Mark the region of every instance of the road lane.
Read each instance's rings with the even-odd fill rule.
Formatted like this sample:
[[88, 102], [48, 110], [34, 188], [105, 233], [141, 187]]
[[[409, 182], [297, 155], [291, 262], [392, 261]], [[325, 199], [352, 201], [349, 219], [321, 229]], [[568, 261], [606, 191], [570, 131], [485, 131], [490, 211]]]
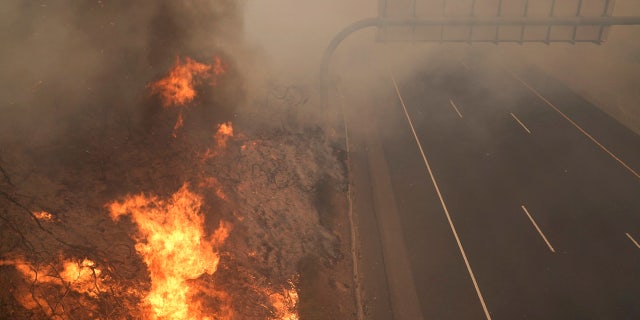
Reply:
[[[611, 159], [556, 114], [541, 108], [541, 102], [534, 99], [505, 75], [492, 84], [511, 92], [497, 92], [483, 87], [475, 66], [468, 76], [440, 74], [422, 76], [402, 83], [400, 88], [421, 140], [431, 155], [434, 171], [442, 182], [442, 193], [451, 211], [463, 243], [469, 243], [468, 254], [492, 314], [497, 319], [542, 318], [548, 319], [577, 318], [626, 318], [638, 314], [639, 283], [622, 274], [633, 274], [640, 265], [637, 257], [626, 255], [621, 247], [620, 234], [629, 223], [639, 224], [638, 184]], [[406, 180], [412, 171], [403, 157], [411, 153], [402, 149], [411, 148], [399, 142], [406, 133], [385, 140], [387, 154], [399, 203], [412, 201], [406, 194]], [[553, 257], [547, 248], [539, 246], [539, 236], [526, 217], [522, 219], [521, 202], [535, 212], [538, 223], [551, 227], [544, 232], [554, 236], [560, 256]], [[414, 273], [420, 273], [426, 265], [418, 260], [433, 259], [432, 247], [413, 246], [408, 250], [414, 254]], [[401, 210], [405, 226], [406, 237], [420, 237], [411, 227], [421, 213], [406, 204]], [[521, 127], [508, 117], [510, 112], [517, 112], [537, 134], [523, 136]], [[461, 123], [458, 115], [446, 109], [450, 99], [465, 106], [465, 121]], [[402, 121], [390, 111], [384, 116], [393, 129]], [[425, 299], [423, 309], [434, 308]], [[626, 136], [623, 141], [634, 141]], [[414, 187], [421, 182], [412, 181]], [[624, 154], [633, 148], [626, 147]]]
[[626, 162], [621, 159], [604, 145], [597, 139], [578, 124], [572, 119], [563, 112], [556, 106], [542, 95], [534, 88], [525, 81], [516, 75], [511, 73], [514, 78], [520, 82], [536, 96], [542, 100], [550, 107], [559, 114], [579, 131], [600, 148], [606, 153], [619, 163], [635, 177], [640, 179], [640, 174], [636, 170], [629, 166]]
[[[419, 150], [430, 178], [432, 182], [441, 205], [446, 217], [451, 230], [461, 254], [477, 295], [482, 306], [485, 317], [489, 320], [491, 320], [491, 317], [472, 269], [464, 249], [450, 215], [449, 211], [438, 186], [438, 184], [429, 163], [423, 147], [416, 133], [414, 126], [396, 82], [395, 78], [391, 74], [391, 79], [402, 107], [403, 111], [416, 142], [416, 144]], [[451, 99], [449, 101], [461, 118], [463, 117]]]

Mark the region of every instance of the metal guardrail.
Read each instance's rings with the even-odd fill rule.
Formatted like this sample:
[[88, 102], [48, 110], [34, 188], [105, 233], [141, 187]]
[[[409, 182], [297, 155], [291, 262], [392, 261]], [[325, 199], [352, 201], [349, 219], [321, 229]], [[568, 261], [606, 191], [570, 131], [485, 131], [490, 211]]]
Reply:
[[[470, 17], [444, 17], [422, 18], [389, 18], [379, 17], [364, 19], [353, 23], [342, 30], [333, 38], [324, 52], [321, 63], [320, 72], [320, 93], [321, 105], [326, 108], [328, 104], [329, 82], [329, 66], [331, 58], [340, 43], [353, 33], [360, 30], [372, 27], [382, 28], [392, 26], [416, 27], [423, 26], [499, 26], [545, 26], [549, 27], [556, 26], [571, 26], [575, 28], [585, 26], [605, 27], [617, 25], [640, 25], [640, 16], [618, 17], [603, 16], [599, 17], [582, 17], [578, 16], [566, 17], [549, 17], [537, 18], [524, 16], [520, 17], [490, 17], [486, 18], [469, 16]], [[490, 42], [494, 43], [507, 42], [514, 42], [518, 43], [531, 42], [523, 39], [519, 40], [475, 40], [470, 38], [465, 40], [452, 40], [442, 39], [436, 42]], [[556, 42], [550, 40], [547, 35], [547, 41], [541, 40], [532, 41], [545, 43]], [[601, 35], [598, 41], [588, 41], [598, 44], [603, 41]], [[573, 41], [575, 43], [575, 31]], [[570, 40], [562, 42], [573, 42]]]

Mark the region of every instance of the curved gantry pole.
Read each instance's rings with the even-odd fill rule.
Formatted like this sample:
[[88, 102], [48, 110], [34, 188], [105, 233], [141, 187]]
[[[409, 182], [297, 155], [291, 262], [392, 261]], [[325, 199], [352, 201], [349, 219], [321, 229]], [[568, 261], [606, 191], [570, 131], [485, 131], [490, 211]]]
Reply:
[[[640, 17], [635, 16], [617, 17], [601, 16], [603, 17], [549, 17], [543, 18], [521, 17], [491, 17], [487, 18], [471, 17], [440, 17], [426, 19], [418, 18], [383, 18], [379, 17], [363, 19], [353, 23], [342, 30], [333, 38], [324, 52], [321, 63], [320, 76], [320, 92], [321, 106], [324, 108], [328, 107], [329, 85], [329, 66], [331, 58], [333, 54], [341, 42], [351, 34], [362, 29], [371, 27], [394, 26], [443, 26], [447, 25], [452, 26], [495, 26], [506, 25], [529, 26], [550, 26], [554, 25], [575, 26], [602, 26], [625, 25], [640, 25]], [[593, 42], [598, 43], [604, 41], [601, 39]], [[496, 39], [496, 43], [501, 42]]]
[[320, 79], [320, 93], [321, 105], [325, 110], [328, 106], [329, 86], [329, 66], [331, 58], [333, 54], [341, 42], [351, 34], [362, 29], [379, 26], [383, 25], [383, 20], [378, 17], [374, 18], [369, 18], [357, 21], [358, 22], [353, 23], [342, 30], [332, 39], [329, 45], [325, 50], [321, 60]]

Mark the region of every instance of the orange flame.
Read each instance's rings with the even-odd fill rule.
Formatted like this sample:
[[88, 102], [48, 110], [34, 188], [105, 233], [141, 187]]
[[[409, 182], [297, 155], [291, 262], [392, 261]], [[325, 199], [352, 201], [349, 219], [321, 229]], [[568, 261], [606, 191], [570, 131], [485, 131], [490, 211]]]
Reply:
[[[198, 62], [188, 57], [184, 57], [184, 62], [181, 62], [180, 57], [176, 57], [176, 62], [167, 76], [155, 82], [149, 84], [151, 91], [151, 95], [157, 95], [161, 98], [162, 104], [165, 108], [173, 106], [184, 107], [189, 103], [193, 101], [197, 95], [196, 88], [207, 79], [211, 79], [211, 85], [216, 85], [219, 76], [225, 73], [225, 68], [220, 58], [215, 56], [213, 66], [204, 63]], [[173, 127], [173, 138], [177, 137], [177, 132], [184, 124], [182, 112]]]
[[202, 80], [210, 76], [209, 72], [213, 68], [209, 65], [198, 62], [188, 57], [187, 56], [181, 64], [180, 57], [176, 57], [176, 63], [167, 76], [155, 82], [150, 85], [152, 94], [158, 94], [162, 99], [164, 107], [175, 106], [182, 106], [194, 100], [196, 93], [195, 86]]
[[101, 274], [101, 270], [97, 268], [94, 262], [86, 258], [79, 262], [65, 261], [63, 270], [60, 274], [63, 280], [68, 283], [74, 284], [78, 292], [84, 292], [91, 293], [95, 296], [92, 292], [95, 286], [98, 286], [99, 281], [93, 279], [98, 279]]
[[[27, 279], [33, 282], [48, 283], [62, 285], [66, 283], [70, 285], [70, 289], [80, 293], [87, 293], [91, 294], [96, 289], [95, 287], [101, 284], [100, 276], [102, 272], [93, 261], [85, 258], [81, 261], [75, 261], [62, 259], [63, 270], [57, 270], [53, 265], [37, 266], [32, 264], [21, 258], [11, 260], [0, 260], [0, 265], [12, 265]], [[54, 275], [56, 276], [42, 276], [38, 277], [38, 274]]]
[[275, 318], [282, 320], [299, 320], [299, 318], [296, 310], [298, 301], [298, 294], [292, 284], [292, 289], [285, 289], [280, 293], [275, 293], [269, 296], [271, 304], [275, 310]]
[[223, 148], [225, 148], [228, 140], [231, 137], [233, 137], [233, 129], [232, 124], [231, 122], [227, 122], [219, 125], [216, 133], [214, 137], [218, 144], [218, 147]]
[[123, 202], [114, 202], [108, 205], [112, 219], [117, 220], [123, 215], [129, 214], [138, 227], [136, 250], [140, 253], [148, 267], [152, 282], [151, 290], [145, 300], [152, 312], [148, 317], [152, 319], [205, 319], [199, 303], [192, 298], [195, 290], [188, 280], [196, 279], [205, 273], [212, 275], [217, 269], [219, 258], [217, 251], [229, 234], [229, 226], [221, 221], [219, 228], [209, 238], [204, 234], [204, 218], [200, 213], [202, 202], [201, 197], [189, 191], [188, 184], [184, 184], [169, 200], [163, 200], [154, 196], [136, 195], [127, 197]]
[[[7, 260], [0, 260], [0, 266], [7, 265], [12, 265], [21, 274], [23, 278], [32, 284], [29, 289], [19, 287], [15, 288], [15, 296], [19, 303], [25, 308], [29, 310], [43, 310], [47, 315], [53, 319], [55, 315], [64, 312], [64, 308], [63, 304], [58, 304], [52, 305], [46, 298], [47, 294], [61, 290], [60, 293], [69, 291], [70, 290], [93, 298], [97, 298], [99, 294], [104, 292], [103, 278], [101, 269], [97, 268], [95, 263], [89, 259], [77, 260], [68, 260], [61, 257], [62, 270], [59, 263], [43, 264], [29, 262], [19, 256], [18, 258]], [[40, 284], [45, 284], [54, 285], [46, 288], [35, 289]], [[49, 308], [42, 308], [42, 306], [49, 306]]]
[[183, 115], [182, 112], [180, 112], [177, 120], [173, 128], [173, 132], [172, 136], [175, 138], [177, 137], [177, 133], [180, 128], [183, 127], [184, 123]]
[[49, 222], [53, 221], [53, 215], [50, 213], [45, 211], [41, 211], [39, 212], [33, 212], [34, 216], [39, 220], [45, 221], [49, 221]]
[[200, 159], [201, 161], [205, 161], [213, 158], [219, 155], [223, 149], [227, 147], [228, 140], [234, 136], [233, 127], [231, 122], [226, 122], [219, 125], [216, 132], [213, 136], [213, 138], [216, 142], [218, 148], [214, 150], [208, 148], [201, 154]]

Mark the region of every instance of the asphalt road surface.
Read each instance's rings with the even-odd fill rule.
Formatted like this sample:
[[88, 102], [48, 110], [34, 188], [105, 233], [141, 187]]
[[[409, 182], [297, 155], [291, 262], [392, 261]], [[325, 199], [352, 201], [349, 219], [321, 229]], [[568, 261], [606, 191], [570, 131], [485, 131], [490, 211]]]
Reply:
[[[512, 73], [506, 69], [490, 69], [468, 63], [456, 63], [428, 69], [410, 79], [394, 79], [392, 73], [382, 78], [389, 90], [370, 99], [377, 107], [375, 130], [351, 130], [351, 161], [355, 211], [360, 241], [362, 293], [366, 319], [640, 319], [640, 146], [640, 137], [617, 122], [554, 79], [534, 71]], [[346, 124], [357, 122], [352, 113]]]

